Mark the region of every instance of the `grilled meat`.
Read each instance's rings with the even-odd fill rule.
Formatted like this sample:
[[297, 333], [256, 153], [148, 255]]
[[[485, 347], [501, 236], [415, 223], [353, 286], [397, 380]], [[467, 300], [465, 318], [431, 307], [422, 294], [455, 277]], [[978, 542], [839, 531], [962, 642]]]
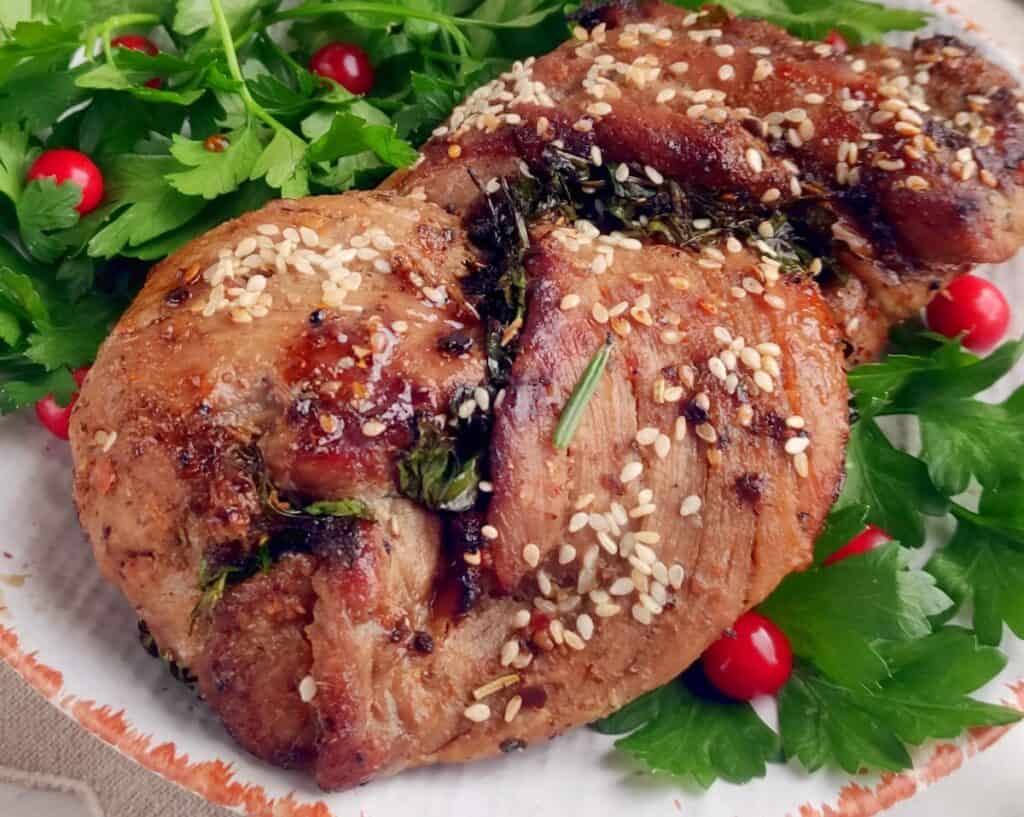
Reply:
[[[162, 263], [101, 350], [72, 416], [76, 503], [102, 569], [133, 603], [165, 654], [194, 670], [204, 697], [243, 747], [274, 764], [306, 769], [327, 789], [345, 788], [413, 766], [478, 758], [532, 743], [606, 714], [678, 674], [728, 625], [811, 558], [813, 542], [840, 484], [848, 423], [844, 360], [876, 354], [890, 323], [913, 312], [954, 270], [1010, 254], [1021, 240], [1019, 94], [1004, 74], [949, 39], [921, 41], [912, 52], [871, 48], [845, 56], [714, 9], [695, 14], [652, 3], [608, 9], [602, 22], [548, 56], [522, 64], [472, 96], [426, 146], [419, 166], [388, 181], [391, 191], [279, 202], [213, 230]], [[554, 432], [589, 363], [602, 348], [609, 357], [568, 444], [555, 448]]]
[[644, 3], [635, 9], [610, 8], [603, 22], [545, 56], [524, 63], [473, 94], [424, 148], [424, 162], [390, 182], [404, 191], [421, 189], [429, 199], [460, 211], [473, 201], [473, 187], [459, 165], [485, 180], [507, 174], [516, 156], [533, 165], [552, 142], [585, 156], [596, 147], [606, 162], [628, 161], [647, 165], [687, 186], [703, 188], [738, 206], [781, 210], [798, 223], [828, 264], [821, 274], [822, 287], [845, 328], [853, 362], [872, 357], [882, 348], [889, 326], [916, 313], [945, 282], [972, 264], [1006, 260], [1024, 240], [1024, 117], [1021, 91], [1009, 74], [952, 37], [919, 39], [910, 50], [875, 46], [838, 54], [827, 44], [800, 41], [768, 23], [731, 17], [719, 8], [694, 13], [659, 3]]
[[[734, 294], [764, 259], [735, 239], [697, 249], [666, 248], [545, 219], [535, 222], [526, 263], [529, 309], [503, 396], [485, 387], [485, 344], [475, 306], [462, 298], [459, 277], [478, 274], [482, 261], [455, 220], [431, 204], [375, 193], [277, 203], [216, 230], [155, 268], [141, 296], [104, 346], [74, 413], [77, 506], [101, 566], [136, 606], [164, 651], [195, 670], [204, 696], [240, 743], [274, 764], [312, 768], [322, 786], [341, 789], [412, 765], [474, 758], [547, 737], [602, 715], [680, 672], [729, 623], [810, 558], [812, 542], [839, 484], [846, 425], [846, 399], [837, 332], [813, 283], [780, 280], [756, 296]], [[399, 495], [398, 467], [421, 422], [444, 414], [455, 396], [455, 417], [487, 413], [494, 428], [487, 449], [494, 500], [462, 514], [435, 513]], [[615, 338], [611, 363], [568, 450], [553, 450], [551, 432], [582, 370], [609, 333]], [[314, 502], [357, 499], [369, 512], [347, 517], [301, 513]]]

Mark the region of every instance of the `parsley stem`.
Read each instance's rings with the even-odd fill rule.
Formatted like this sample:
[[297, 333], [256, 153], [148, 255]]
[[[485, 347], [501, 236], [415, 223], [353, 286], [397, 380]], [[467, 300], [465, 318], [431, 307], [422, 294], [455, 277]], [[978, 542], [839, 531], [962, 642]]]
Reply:
[[563, 449], [568, 447], [580, 423], [585, 409], [596, 390], [609, 358], [613, 346], [610, 334], [590, 361], [575, 386], [561, 414], [553, 436], [555, 449]]
[[225, 54], [230, 74], [239, 84], [239, 93], [248, 111], [271, 127], [276, 131], [288, 131], [286, 127], [276, 119], [253, 98], [242, 74], [239, 63], [232, 33], [220, 0], [209, 0]]
[[86, 58], [91, 60], [94, 55], [95, 43], [98, 38], [102, 41], [104, 53], [108, 61], [112, 61], [112, 51], [110, 34], [115, 30], [131, 26], [158, 25], [161, 21], [158, 15], [146, 13], [127, 13], [113, 16], [87, 30], [83, 38], [83, 42], [86, 47]]

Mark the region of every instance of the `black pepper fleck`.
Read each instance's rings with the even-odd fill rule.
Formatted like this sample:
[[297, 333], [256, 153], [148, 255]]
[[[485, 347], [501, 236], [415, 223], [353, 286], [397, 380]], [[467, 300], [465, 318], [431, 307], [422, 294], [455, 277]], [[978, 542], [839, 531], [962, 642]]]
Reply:
[[434, 641], [432, 637], [429, 633], [422, 631], [417, 631], [412, 638], [412, 647], [418, 652], [422, 654], [432, 654], [434, 647]]

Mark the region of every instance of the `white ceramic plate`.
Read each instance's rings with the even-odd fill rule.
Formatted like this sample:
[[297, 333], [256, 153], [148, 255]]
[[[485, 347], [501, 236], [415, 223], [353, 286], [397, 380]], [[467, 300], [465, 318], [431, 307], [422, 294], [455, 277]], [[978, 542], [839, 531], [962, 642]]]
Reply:
[[[201, 702], [138, 646], [134, 613], [117, 592], [100, 578], [73, 511], [70, 496], [70, 460], [66, 445], [50, 438], [26, 415], [0, 421], [0, 455], [7, 487], [0, 499], [0, 519], [4, 520], [0, 557], [0, 655], [60, 710], [141, 764], [215, 802], [254, 816], [325, 817], [362, 813], [374, 816], [415, 814], [425, 817], [469, 814], [559, 816], [567, 814], [683, 814], [695, 816], [856, 814], [865, 817], [911, 795], [957, 768], [1005, 734], [1005, 729], [983, 729], [952, 743], [926, 745], [914, 752], [916, 768], [902, 775], [806, 775], [795, 765], [771, 765], [767, 778], [741, 786], [718, 783], [708, 792], [682, 788], [673, 782], [643, 774], [629, 761], [611, 750], [612, 739], [581, 728], [553, 742], [499, 760], [454, 767], [418, 770], [347, 793], [324, 795], [306, 777], [262, 764], [236, 746]], [[1008, 637], [1004, 646], [1011, 658], [1008, 668], [979, 695], [1024, 708], [1024, 644]], [[1017, 304], [1015, 334], [1024, 330], [1024, 258], [990, 271]], [[1018, 61], [995, 50], [985, 35], [944, 8], [933, 28], [963, 36], [1016, 70]], [[758, 707], [770, 723], [774, 717], [771, 701]], [[932, 8], [922, 0], [901, 5]], [[1017, 371], [1014, 382], [1024, 382], [1024, 371]]]

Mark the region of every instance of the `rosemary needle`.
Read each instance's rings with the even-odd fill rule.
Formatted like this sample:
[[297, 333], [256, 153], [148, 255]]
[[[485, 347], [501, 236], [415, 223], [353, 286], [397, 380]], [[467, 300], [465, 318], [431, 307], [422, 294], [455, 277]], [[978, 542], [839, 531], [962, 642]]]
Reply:
[[610, 334], [590, 361], [574, 388], [561, 413], [553, 438], [555, 449], [563, 449], [568, 447], [578, 427], [585, 409], [595, 391], [607, 364], [613, 344]]

